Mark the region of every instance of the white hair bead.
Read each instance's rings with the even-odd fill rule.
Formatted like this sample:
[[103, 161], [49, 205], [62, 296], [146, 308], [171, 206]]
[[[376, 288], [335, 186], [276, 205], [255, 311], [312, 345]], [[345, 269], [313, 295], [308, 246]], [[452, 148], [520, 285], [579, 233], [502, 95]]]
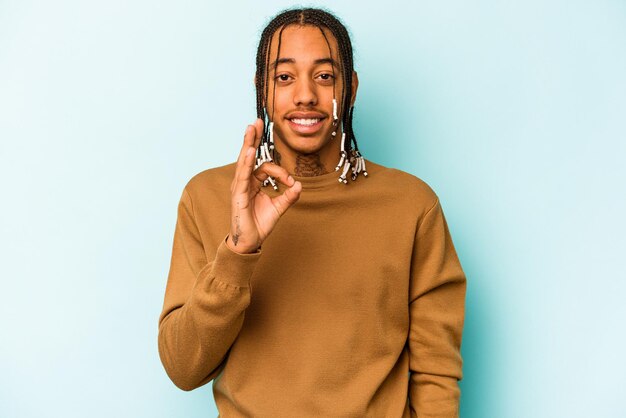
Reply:
[[341, 143], [341, 147], [340, 160], [338, 164], [335, 168], [335, 171], [338, 171], [342, 166], [347, 157], [347, 153], [345, 151], [345, 133], [342, 133]]
[[360, 160], [358, 157], [355, 161], [355, 163], [352, 169], [352, 173], [351, 178], [353, 181], [356, 180], [360, 170]]
[[344, 163], [345, 159], [346, 159], [346, 155], [345, 151], [342, 151], [341, 153], [341, 157], [339, 162], [337, 166], [335, 167], [335, 171], [338, 171]]
[[347, 181], [346, 176], [349, 169], [351, 165], [349, 160], [346, 160], [344, 164], [343, 172], [339, 178], [339, 182], [344, 182], [342, 183], [347, 184]]
[[274, 140], [273, 127], [274, 123], [272, 122], [270, 122], [268, 127], [269, 131], [269, 137], [270, 149], [274, 150]]
[[263, 143], [262, 151], [264, 155], [264, 160], [268, 162], [272, 162], [272, 159], [269, 152], [267, 143], [265, 143], [264, 145]]
[[[269, 122], [268, 126], [269, 136], [268, 141], [259, 145], [257, 149], [257, 156], [255, 168], [256, 169], [266, 162], [273, 162], [273, 159], [271, 155], [270, 150], [274, 150], [274, 141], [273, 122]], [[262, 183], [264, 187], [271, 183], [274, 190], [278, 190], [275, 180], [269, 175]], [[267, 111], [265, 110], [265, 111], [267, 115]]]
[[278, 188], [274, 180], [271, 176], [268, 176], [267, 181], [268, 179], [271, 184], [274, 190], [278, 190]]

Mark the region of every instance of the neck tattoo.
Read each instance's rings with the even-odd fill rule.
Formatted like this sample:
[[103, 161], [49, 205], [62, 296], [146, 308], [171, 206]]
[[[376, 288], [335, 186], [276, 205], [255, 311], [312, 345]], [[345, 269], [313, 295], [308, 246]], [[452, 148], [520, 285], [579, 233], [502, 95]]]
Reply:
[[303, 155], [299, 154], [296, 156], [295, 175], [305, 177], [310, 177], [317, 176], [328, 173], [324, 166], [321, 162], [319, 154], [311, 154]]

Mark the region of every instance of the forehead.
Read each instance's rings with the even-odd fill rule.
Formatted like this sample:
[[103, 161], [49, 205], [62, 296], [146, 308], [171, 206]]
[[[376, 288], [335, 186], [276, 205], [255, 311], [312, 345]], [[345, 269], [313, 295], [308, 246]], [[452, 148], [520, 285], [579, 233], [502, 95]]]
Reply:
[[[338, 61], [337, 43], [336, 39], [328, 29], [309, 25], [290, 25], [283, 28], [282, 35], [280, 29], [274, 33], [271, 41], [270, 58], [270, 63], [279, 58], [292, 58], [298, 63], [311, 63], [318, 59], [331, 57]], [[280, 56], [277, 57], [279, 38], [280, 33]]]

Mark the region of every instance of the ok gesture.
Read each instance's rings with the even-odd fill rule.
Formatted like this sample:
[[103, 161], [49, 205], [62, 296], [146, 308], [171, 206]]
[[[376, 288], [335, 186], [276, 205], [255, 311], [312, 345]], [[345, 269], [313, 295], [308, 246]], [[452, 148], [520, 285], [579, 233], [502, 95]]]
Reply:
[[[235, 174], [231, 187], [231, 227], [226, 243], [231, 250], [240, 253], [254, 253], [271, 232], [281, 216], [298, 200], [302, 189], [301, 183], [293, 179], [285, 169], [271, 162], [262, 163], [255, 171], [255, 151], [261, 141], [263, 130], [263, 120], [257, 119], [253, 125], [248, 125], [245, 132], [243, 144], [237, 162]], [[270, 176], [289, 187], [281, 194], [273, 198], [262, 192], [262, 183]]]

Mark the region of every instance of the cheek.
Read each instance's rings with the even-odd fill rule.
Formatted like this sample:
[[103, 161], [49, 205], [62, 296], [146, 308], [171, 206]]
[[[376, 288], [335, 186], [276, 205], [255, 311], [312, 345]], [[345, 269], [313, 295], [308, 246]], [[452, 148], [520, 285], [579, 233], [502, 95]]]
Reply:
[[273, 86], [271, 85], [268, 93], [269, 97], [268, 104], [269, 102], [269, 109], [273, 109], [274, 112], [282, 112], [286, 111], [290, 109], [290, 102], [291, 104], [288, 88], [282, 87], [283, 88], [278, 88], [274, 91], [272, 90]]
[[277, 90], [275, 94], [275, 106], [278, 112], [279, 111], [285, 111], [289, 109], [291, 101], [289, 96], [286, 91], [287, 90], [282, 89], [279, 91]]

